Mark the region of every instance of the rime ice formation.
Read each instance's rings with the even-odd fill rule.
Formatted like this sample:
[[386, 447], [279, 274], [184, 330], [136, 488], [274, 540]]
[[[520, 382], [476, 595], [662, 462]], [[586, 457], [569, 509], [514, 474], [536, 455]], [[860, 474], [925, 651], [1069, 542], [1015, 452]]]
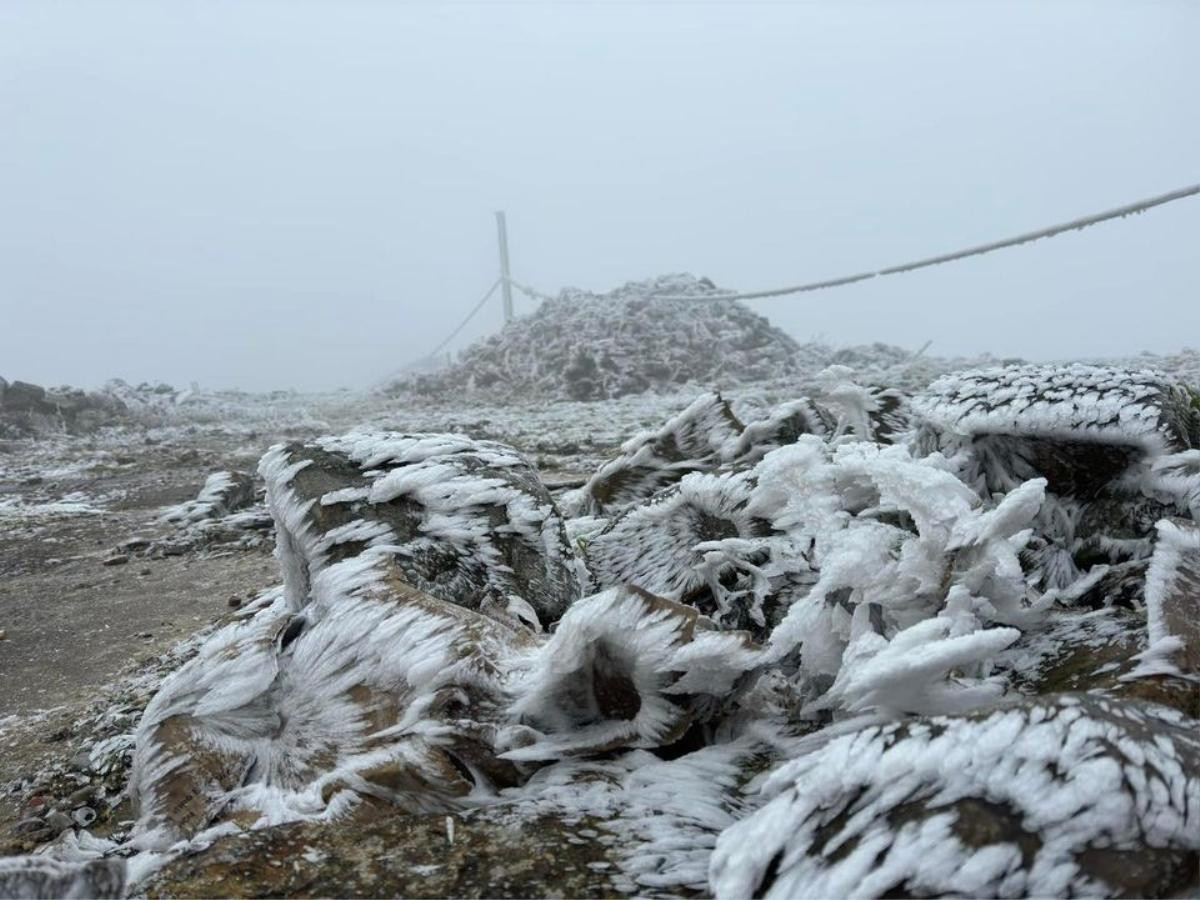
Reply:
[[266, 607], [215, 634], [193, 660], [168, 679], [147, 709], [138, 732], [131, 789], [139, 807], [138, 845], [159, 850], [222, 822], [263, 825], [300, 818], [335, 818], [371, 804], [418, 812], [451, 809], [521, 780], [517, 766], [497, 758], [514, 738], [503, 719], [505, 676], [494, 664], [529, 638], [529, 632], [424, 594], [403, 583], [385, 552], [370, 550], [330, 565], [313, 575], [309, 604], [296, 615], [282, 592]]
[[658, 490], [679, 480], [689, 473], [715, 470], [743, 449], [743, 425], [734, 415], [728, 403], [716, 392], [701, 396], [657, 430], [644, 432], [623, 443], [619, 455], [603, 465], [589, 480], [579, 494], [579, 504], [583, 512], [611, 514], [649, 497]]
[[938, 380], [914, 400], [914, 406], [925, 422], [944, 432], [967, 436], [1002, 435], [1137, 447], [1154, 456], [1186, 449], [1200, 440], [1189, 392], [1182, 386], [1155, 372], [1075, 364], [1014, 366], [957, 373]]
[[[825, 372], [821, 396], [785, 403], [744, 427], [717, 393], [703, 395], [662, 427], [634, 437], [560, 508], [525, 457], [509, 446], [455, 435], [363, 431], [271, 448], [261, 462], [284, 583], [201, 644], [197, 655], [166, 680], [140, 720], [130, 781], [138, 819], [126, 852], [132, 891], [155, 865], [225, 834], [300, 821], [340, 830], [398, 815], [464, 813], [516, 830], [552, 820], [582, 823], [614, 854], [613, 886], [632, 893], [706, 893], [721, 897], [1175, 895], [1200, 888], [1200, 681], [1197, 674], [1200, 534], [1193, 517], [1197, 411], [1166, 378], [1090, 368], [1026, 367], [951, 378], [913, 399], [858, 385], [844, 368]], [[1113, 604], [1113, 595], [1132, 583], [1138, 603]]]

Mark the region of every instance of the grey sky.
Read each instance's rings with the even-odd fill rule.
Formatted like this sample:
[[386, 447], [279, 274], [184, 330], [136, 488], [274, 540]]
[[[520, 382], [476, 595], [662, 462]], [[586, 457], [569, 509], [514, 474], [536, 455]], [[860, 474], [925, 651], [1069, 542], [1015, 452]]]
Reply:
[[[661, 272], [687, 270], [746, 291], [848, 273], [1012, 234], [1199, 181], [1200, 2], [1052, 2], [594, 3], [98, 2], [0, 0], [0, 375], [47, 383], [97, 384], [112, 376], [254, 388], [331, 387], [368, 382], [432, 347], [496, 277], [493, 209], [508, 209], [514, 275], [548, 291], [571, 283], [600, 290]], [[751, 304], [800, 339], [820, 336], [836, 344], [883, 340], [946, 354], [988, 351], [1039, 358], [1171, 350], [1200, 343], [1200, 198], [1086, 231], [930, 270], [831, 291]], [[499, 326], [498, 301], [475, 321], [456, 346]]]

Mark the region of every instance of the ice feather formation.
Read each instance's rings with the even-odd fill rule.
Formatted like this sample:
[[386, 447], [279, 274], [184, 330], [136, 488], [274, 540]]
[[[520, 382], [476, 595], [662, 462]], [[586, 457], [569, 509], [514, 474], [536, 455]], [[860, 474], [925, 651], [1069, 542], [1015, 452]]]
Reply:
[[[594, 821], [618, 851], [624, 891], [715, 893], [718, 897], [929, 896], [1164, 895], [1193, 889], [1200, 842], [1200, 740], [1196, 736], [1200, 548], [1194, 516], [1197, 414], [1181, 389], [1156, 374], [1083, 367], [1019, 367], [949, 377], [915, 398], [856, 384], [848, 369], [826, 371], [819, 396], [794, 400], [743, 426], [718, 394], [705, 394], [661, 427], [634, 437], [578, 491], [555, 500], [519, 451], [459, 435], [362, 432], [273, 448], [261, 461], [284, 585], [215, 634], [163, 686], [141, 719], [130, 786], [140, 812], [131, 847], [159, 861], [224, 831], [308, 819], [336, 829], [381, 816], [473, 809], [519, 828], [545, 814]], [[1096, 635], [1116, 647], [1117, 613], [1141, 632], [1139, 656], [1113, 661], [1121, 673], [1095, 687], [1043, 675]]]

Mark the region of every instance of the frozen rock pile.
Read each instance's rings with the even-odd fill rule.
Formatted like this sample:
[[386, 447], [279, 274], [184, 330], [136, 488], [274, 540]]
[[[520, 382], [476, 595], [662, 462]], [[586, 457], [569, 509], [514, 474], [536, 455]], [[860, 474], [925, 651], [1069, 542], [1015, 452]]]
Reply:
[[[603, 295], [569, 288], [531, 314], [507, 325], [504, 330], [467, 348], [452, 367], [438, 373], [412, 375], [392, 386], [389, 390], [429, 398], [468, 396], [500, 402], [519, 400], [599, 400], [650, 391], [658, 392], [693, 383], [729, 386], [791, 375], [799, 372], [798, 343], [738, 302], [703, 299], [719, 292], [711, 282], [688, 275], [672, 275], [641, 282], [632, 282]], [[695, 300], [665, 298], [693, 296]]]
[[71, 388], [47, 389], [39, 385], [18, 381], [9, 382], [0, 377], [0, 438], [19, 438], [61, 433], [85, 433], [103, 425], [123, 420], [128, 414], [128, 408], [121, 400], [104, 392], [88, 392]]
[[[553, 498], [525, 457], [506, 445], [454, 435], [364, 431], [272, 448], [261, 462], [284, 584], [243, 611], [165, 681], [139, 722], [128, 786], [138, 818], [124, 844], [72, 837], [43, 856], [5, 861], [0, 875], [28, 890], [275, 895], [349, 869], [354, 892], [417, 895], [441, 864], [383, 871], [356, 851], [419, 834], [453, 848], [457, 827], [497, 879], [517, 877], [512, 847], [551, 847], [575, 893], [706, 894], [720, 897], [1182, 895], [1200, 887], [1200, 408], [1189, 390], [1152, 371], [1026, 365], [948, 376], [915, 396], [859, 386], [844, 367], [823, 373], [822, 391], [741, 423], [718, 394], [706, 394], [661, 427], [636, 436], [580, 490]], [[520, 895], [558, 890], [549, 874], [525, 881], [499, 885]], [[260, 846], [293, 846], [282, 866], [259, 862]], [[208, 862], [237, 882], [201, 876]]]

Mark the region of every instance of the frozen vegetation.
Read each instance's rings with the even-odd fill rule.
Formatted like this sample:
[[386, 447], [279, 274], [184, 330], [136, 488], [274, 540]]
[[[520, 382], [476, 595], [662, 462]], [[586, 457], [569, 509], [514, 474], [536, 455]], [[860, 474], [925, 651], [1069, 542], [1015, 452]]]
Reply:
[[[110, 896], [177, 893], [428, 892], [463, 844], [494, 873], [479, 892], [547, 893], [563, 878], [573, 893], [724, 896], [1182, 896], [1200, 889], [1200, 410], [1189, 354], [1171, 364], [1003, 365], [980, 359], [965, 368], [880, 347], [820, 356], [731, 303], [706, 303], [679, 361], [642, 352], [668, 324], [652, 295], [713, 291], [703, 282], [673, 277], [599, 298], [569, 293], [465, 354], [456, 366], [402, 387], [434, 397], [465, 388], [468, 403], [411, 407], [360, 397], [220, 399], [202, 393], [146, 404], [156, 441], [240, 402], [227, 427], [240, 441], [291, 406], [304, 426], [262, 454], [257, 474], [214, 471], [194, 498], [161, 510], [162, 545], [229, 547], [239, 531], [273, 541], [280, 582], [182, 646], [137, 688], [142, 703], [110, 715], [86, 763], [110, 781], [114, 802], [132, 801], [130, 821], [101, 835], [80, 818], [56, 830], [32, 853], [0, 860], [0, 895]], [[89, 515], [100, 497], [0, 505], [0, 516]], [[589, 345], [589, 364], [550, 333], [608, 333]], [[502, 390], [552, 399], [538, 407], [505, 405]], [[386, 878], [367, 848], [396, 847]], [[615, 305], [632, 325], [625, 333], [605, 323]], [[258, 841], [290, 846], [289, 856], [263, 856]], [[544, 876], [531, 875], [529, 853], [552, 861]], [[126, 424], [95, 437], [119, 445]]]

